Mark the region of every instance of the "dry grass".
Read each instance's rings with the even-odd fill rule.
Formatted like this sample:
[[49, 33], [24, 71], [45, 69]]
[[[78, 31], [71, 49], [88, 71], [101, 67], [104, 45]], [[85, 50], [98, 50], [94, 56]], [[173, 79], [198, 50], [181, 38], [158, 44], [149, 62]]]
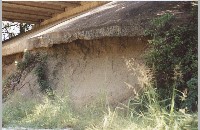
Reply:
[[67, 96], [60, 97], [56, 96], [55, 100], [51, 100], [46, 97], [45, 96], [42, 102], [34, 101], [25, 101], [18, 97], [16, 101], [8, 104], [4, 104], [3, 117], [3, 121], [4, 127], [16, 126], [36, 128], [64, 128], [71, 127], [76, 130], [80, 130], [84, 129], [89, 130], [109, 130], [113, 129], [118, 130], [174, 130], [193, 130], [197, 129], [197, 113], [191, 114], [185, 114], [187, 113], [173, 111], [171, 112], [165, 108], [160, 106], [158, 101], [156, 97], [155, 89], [150, 87], [136, 100], [130, 100], [129, 104], [122, 107], [113, 108], [105, 104], [104, 98], [92, 103], [89, 105], [84, 107], [81, 112], [73, 111], [69, 100]]

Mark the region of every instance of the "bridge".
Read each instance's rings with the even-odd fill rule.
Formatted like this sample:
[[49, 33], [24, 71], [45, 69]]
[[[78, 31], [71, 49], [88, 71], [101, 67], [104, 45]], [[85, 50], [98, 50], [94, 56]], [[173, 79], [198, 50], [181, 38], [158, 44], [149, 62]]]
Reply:
[[93, 1], [89, 2], [81, 1], [3, 1], [2, 4], [2, 20], [5, 21], [17, 22], [34, 24], [34, 25], [33, 29], [25, 33], [19, 35], [7, 40], [3, 41], [2, 50], [2, 55], [4, 56], [11, 55], [16, 53], [23, 52], [24, 48], [29, 48], [28, 42], [26, 42], [26, 40], [35, 35], [43, 31], [53, 27], [65, 21], [73, 18], [91, 10], [95, 8], [105, 4], [109, 2], [98, 1], [94, 2]]
[[96, 7], [106, 3], [107, 2], [91, 2], [71, 1], [3, 1], [2, 4], [2, 15], [3, 21], [21, 22], [24, 23], [30, 23], [38, 25], [44, 25], [52, 23], [60, 20], [66, 18], [68, 18], [75, 15], [88, 10]]

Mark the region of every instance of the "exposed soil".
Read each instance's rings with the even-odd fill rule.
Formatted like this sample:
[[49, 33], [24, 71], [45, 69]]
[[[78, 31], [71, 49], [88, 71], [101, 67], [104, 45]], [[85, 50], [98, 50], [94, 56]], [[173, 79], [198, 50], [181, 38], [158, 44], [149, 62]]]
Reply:
[[[145, 67], [143, 63], [142, 56], [146, 47], [147, 40], [143, 37], [114, 37], [112, 38], [107, 38], [96, 40], [87, 41], [85, 40], [77, 40], [71, 43], [55, 45], [51, 48], [43, 48], [32, 51], [32, 53], [38, 52], [47, 54], [47, 67], [46, 72], [50, 86], [58, 93], [61, 94], [65, 91], [69, 94], [70, 98], [75, 106], [81, 106], [88, 103], [93, 100], [95, 100], [101, 96], [105, 96], [109, 103], [114, 104], [121, 102], [133, 96], [141, 89], [142, 85], [141, 81], [145, 81]], [[27, 74], [23, 74], [19, 84], [15, 88], [15, 90], [20, 92], [24, 97], [28, 99], [33, 98], [40, 98], [41, 94], [39, 90], [39, 86], [37, 82], [37, 76], [33, 73], [34, 67], [33, 70]], [[13, 65], [13, 63], [11, 63], [2, 69], [6, 69]]]

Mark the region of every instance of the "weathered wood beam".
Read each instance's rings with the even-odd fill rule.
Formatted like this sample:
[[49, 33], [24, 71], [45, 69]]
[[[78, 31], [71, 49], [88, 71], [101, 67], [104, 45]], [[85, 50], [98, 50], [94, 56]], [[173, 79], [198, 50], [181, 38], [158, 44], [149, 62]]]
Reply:
[[2, 20], [3, 21], [18, 22], [21, 23], [26, 23], [35, 24], [39, 24], [40, 22], [41, 21], [31, 20], [33, 19], [29, 20], [21, 18], [17, 18], [13, 19], [12, 17], [6, 16], [8, 17], [3, 17]]
[[42, 21], [39, 19], [37, 19], [33, 17], [24, 17], [21, 15], [20, 14], [16, 15], [9, 14], [5, 13], [3, 13], [3, 18], [2, 16], [4, 22], [5, 20], [8, 21], [18, 22], [29, 23], [35, 23], [33, 24], [38, 23]]
[[58, 6], [62, 8], [69, 7], [76, 7], [81, 5], [81, 4], [69, 2], [61, 1], [39, 1], [39, 3], [49, 4], [50, 5], [54, 6]]
[[63, 19], [71, 17], [76, 15], [85, 11], [87, 11], [94, 8], [102, 5], [106, 3], [109, 3], [107, 2], [100, 1], [97, 1], [93, 2], [89, 2], [85, 4], [84, 4], [81, 6], [76, 7], [66, 11], [55, 16], [54, 17], [44, 21], [39, 25], [44, 25], [56, 22], [56, 21], [63, 20]]
[[46, 16], [51, 17], [52, 15], [52, 13], [43, 12], [39, 11], [34, 11], [26, 9], [22, 9], [14, 7], [13, 8], [7, 7], [5, 7], [3, 3], [2, 9], [3, 13], [4, 11], [7, 12], [13, 12], [18, 13], [31, 14], [35, 15]]
[[43, 4], [39, 3], [41, 2], [33, 1], [6, 1], [6, 3], [9, 3], [19, 5], [23, 5], [28, 6], [41, 8], [50, 9], [58, 10], [63, 11], [62, 7], [61, 9], [60, 6], [54, 5], [55, 6], [50, 5], [46, 2], [43, 2]]
[[53, 14], [54, 13], [60, 13], [64, 12], [60, 10], [50, 9], [38, 7], [29, 6], [25, 5], [16, 4], [7, 2], [3, 2], [3, 6], [5, 7], [16, 8], [23, 9], [27, 10], [25, 9], [35, 11], [47, 12], [48, 14], [48, 12]]
[[29, 19], [37, 19], [39, 22], [40, 19], [44, 20], [52, 17], [46, 16], [42, 16], [33, 14], [19, 13], [7, 11], [5, 11], [2, 13], [2, 17], [10, 16], [13, 17], [21, 17]]

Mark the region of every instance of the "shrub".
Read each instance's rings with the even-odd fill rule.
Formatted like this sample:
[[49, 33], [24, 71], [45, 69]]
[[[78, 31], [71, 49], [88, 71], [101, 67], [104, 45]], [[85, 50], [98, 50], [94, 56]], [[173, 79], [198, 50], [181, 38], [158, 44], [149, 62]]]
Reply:
[[49, 93], [47, 94], [52, 95], [52, 90], [48, 83], [47, 78], [45, 73], [46, 69], [46, 61], [47, 57], [46, 55], [42, 55], [38, 53], [36, 54], [32, 54], [28, 51], [27, 50], [24, 54], [24, 56], [23, 60], [18, 63], [17, 65], [17, 69], [21, 71], [23, 71], [28, 68], [32, 68], [36, 66], [35, 71], [34, 71], [37, 77], [38, 85], [39, 83], [40, 89], [43, 92]]
[[34, 72], [37, 77], [37, 81], [40, 87], [41, 92], [45, 93], [51, 98], [55, 97], [54, 96], [53, 90], [52, 89], [48, 82], [48, 77], [47, 79], [46, 71], [47, 67], [46, 62], [47, 57], [46, 56], [42, 56], [44, 57], [37, 58], [37, 61], [39, 61], [36, 66]]
[[[175, 19], [172, 14], [166, 14], [151, 21], [151, 28], [145, 33], [153, 38], [149, 42], [150, 48], [146, 56], [147, 65], [153, 70], [156, 79], [155, 84], [159, 91], [161, 99], [171, 98], [174, 84], [176, 89], [175, 102], [175, 106], [177, 109], [184, 108], [188, 109], [190, 112], [192, 109], [192, 105], [195, 109], [197, 106], [197, 85], [194, 85], [194, 81], [197, 83], [197, 80], [194, 80], [194, 78], [197, 77], [197, 61], [198, 43], [197, 39], [198, 35], [196, 10], [194, 9], [193, 15], [189, 23], [174, 27], [173, 25], [172, 25]], [[183, 101], [181, 97], [185, 96], [186, 100]], [[170, 104], [170, 102], [167, 103]]]
[[46, 92], [51, 98], [53, 96], [53, 92], [50, 86], [49, 86], [47, 78], [45, 73], [46, 69], [46, 62], [47, 56], [40, 53], [38, 53], [34, 54], [28, 51], [26, 51], [25, 50], [23, 59], [17, 63], [17, 71], [12, 74], [7, 78], [6, 79], [3, 83], [3, 96], [4, 100], [5, 100], [7, 96], [11, 93], [12, 93], [15, 88], [15, 87], [20, 81], [21, 77], [23, 74], [23, 72], [27, 72], [25, 74], [29, 73], [35, 66], [35, 73], [38, 78], [37, 79], [39, 85], [42, 92]]
[[25, 53], [24, 51], [24, 56], [23, 60], [17, 63], [17, 69], [21, 71], [25, 70], [29, 65], [30, 67], [30, 63], [31, 65], [35, 60], [35, 56], [33, 55], [28, 51], [26, 51]]

